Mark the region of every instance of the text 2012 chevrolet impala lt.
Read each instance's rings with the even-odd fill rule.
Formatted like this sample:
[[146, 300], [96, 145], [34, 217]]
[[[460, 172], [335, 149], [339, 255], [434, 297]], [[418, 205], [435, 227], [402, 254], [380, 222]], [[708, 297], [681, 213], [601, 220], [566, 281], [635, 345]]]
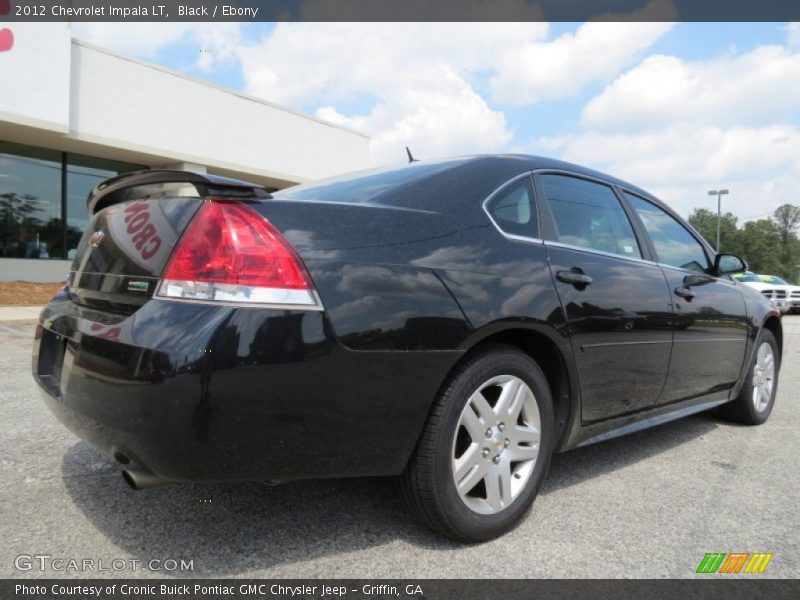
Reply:
[[528, 510], [545, 476], [552, 454], [719, 406], [723, 415], [746, 424], [762, 424], [773, 410], [782, 346], [780, 314], [760, 294], [728, 276], [747, 267], [737, 256], [715, 253], [685, 222], [655, 197], [623, 181], [564, 162], [525, 156], [479, 156], [413, 164], [347, 175], [274, 193], [240, 181], [169, 171], [147, 171], [119, 176], [100, 184], [87, 200], [94, 217], [79, 246], [66, 287], [44, 309], [36, 335], [33, 369], [49, 407], [69, 429], [126, 465], [123, 476], [134, 489], [170, 482], [268, 480], [400, 474], [412, 510], [433, 529], [461, 540], [485, 540], [509, 530]]

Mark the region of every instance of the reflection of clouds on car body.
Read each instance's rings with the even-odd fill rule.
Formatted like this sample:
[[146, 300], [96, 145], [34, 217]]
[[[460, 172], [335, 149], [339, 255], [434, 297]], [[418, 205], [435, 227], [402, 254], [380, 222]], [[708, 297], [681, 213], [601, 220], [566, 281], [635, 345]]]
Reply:
[[347, 265], [342, 268], [340, 275], [341, 279], [337, 286], [337, 290], [355, 293], [359, 293], [371, 290], [380, 292], [388, 296], [405, 296], [412, 295], [416, 298], [423, 300], [428, 299], [441, 299], [449, 297], [447, 291], [433, 273], [419, 270], [415, 272], [399, 267], [394, 268], [388, 267]]

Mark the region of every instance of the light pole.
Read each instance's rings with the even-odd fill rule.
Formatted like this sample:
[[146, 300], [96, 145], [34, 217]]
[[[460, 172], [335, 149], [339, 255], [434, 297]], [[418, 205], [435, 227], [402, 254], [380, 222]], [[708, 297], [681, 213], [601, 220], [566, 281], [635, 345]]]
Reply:
[[712, 190], [708, 191], [708, 195], [713, 196], [717, 195], [718, 203], [718, 217], [717, 224], [716, 247], [716, 252], [719, 253], [720, 249], [720, 236], [721, 214], [721, 196], [729, 194], [729, 189], [721, 189], [719, 190]]

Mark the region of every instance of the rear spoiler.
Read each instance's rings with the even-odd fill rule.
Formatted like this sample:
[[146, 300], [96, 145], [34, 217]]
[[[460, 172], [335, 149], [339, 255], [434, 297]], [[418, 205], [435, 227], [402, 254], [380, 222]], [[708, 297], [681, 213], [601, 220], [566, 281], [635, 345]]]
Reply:
[[165, 184], [185, 184], [194, 188], [199, 197], [214, 196], [246, 199], [251, 198], [272, 198], [263, 186], [242, 181], [218, 176], [185, 171], [154, 169], [125, 173], [101, 182], [91, 191], [87, 199], [87, 209], [93, 214], [111, 205], [130, 200], [164, 197], [172, 195], [187, 195], [183, 193], [176, 193], [177, 186]]

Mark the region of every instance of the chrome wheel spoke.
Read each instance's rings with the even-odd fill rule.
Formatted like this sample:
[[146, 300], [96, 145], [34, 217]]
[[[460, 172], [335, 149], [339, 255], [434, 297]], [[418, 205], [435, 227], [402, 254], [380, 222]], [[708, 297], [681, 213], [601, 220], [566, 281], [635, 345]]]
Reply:
[[492, 512], [497, 512], [501, 510], [500, 489], [499, 474], [493, 471], [488, 474], [484, 481], [486, 490], [486, 502], [489, 506]]
[[510, 430], [508, 436], [513, 443], [522, 444], [529, 444], [538, 443], [540, 439], [540, 434], [538, 430], [528, 426], [516, 426]]
[[457, 481], [462, 481], [470, 471], [480, 466], [482, 459], [480, 444], [472, 443], [460, 458], [455, 459], [454, 466], [455, 466], [454, 475]]
[[510, 461], [507, 460], [502, 462], [498, 465], [501, 503], [503, 507], [510, 505], [513, 500], [511, 480], [512, 477], [511, 472], [511, 466]]
[[507, 452], [510, 461], [523, 461], [534, 460], [538, 457], [539, 447], [537, 443], [533, 445], [513, 445], [508, 448]]
[[511, 477], [510, 468], [507, 463], [501, 463], [495, 468], [489, 471], [484, 481], [487, 493], [486, 498], [486, 503], [492, 508], [494, 512], [498, 512], [510, 504], [513, 500], [511, 489]]
[[499, 419], [513, 421], [512, 417], [516, 418], [521, 410], [524, 397], [528, 390], [527, 386], [519, 379], [513, 378], [502, 387], [502, 391], [499, 397], [494, 410]]
[[472, 491], [475, 486], [485, 477], [487, 470], [489, 464], [484, 461], [473, 465], [471, 470], [468, 470], [463, 478], [457, 482], [457, 488], [462, 497]]
[[484, 424], [469, 406], [467, 406], [461, 418], [461, 424], [466, 430], [473, 442], [479, 443], [483, 440], [485, 428]]
[[494, 423], [496, 419], [494, 411], [492, 407], [483, 395], [482, 390], [475, 393], [470, 399], [469, 404], [474, 408], [484, 427], [488, 426]]

